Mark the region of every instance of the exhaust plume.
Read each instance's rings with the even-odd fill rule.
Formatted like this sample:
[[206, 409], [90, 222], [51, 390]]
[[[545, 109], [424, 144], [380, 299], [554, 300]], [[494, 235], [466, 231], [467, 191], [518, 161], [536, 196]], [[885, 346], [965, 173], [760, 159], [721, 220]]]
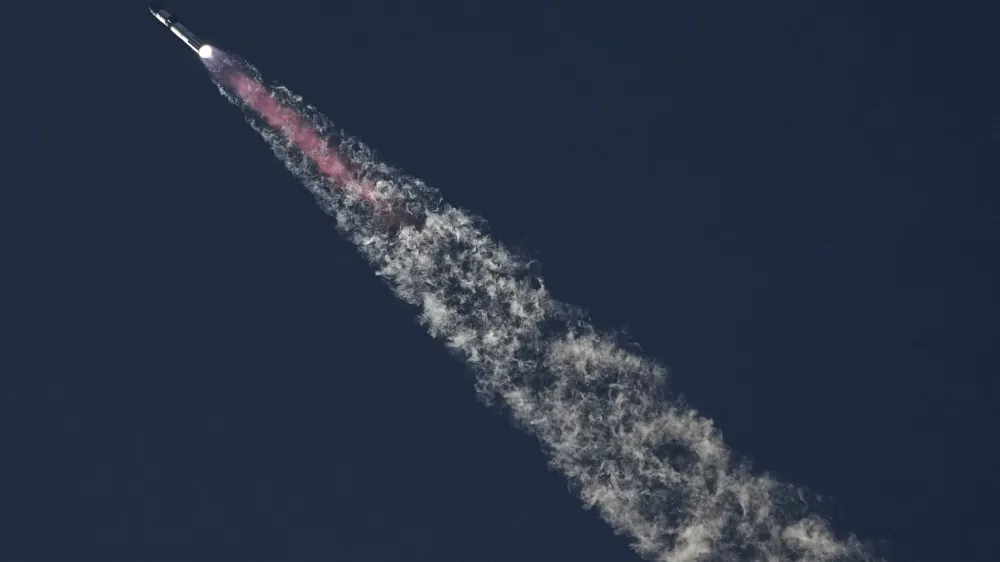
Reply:
[[282, 162], [300, 180], [400, 299], [418, 308], [420, 323], [475, 371], [477, 393], [486, 402], [505, 409], [518, 427], [536, 436], [549, 457], [551, 466], [565, 475], [587, 508], [595, 508], [616, 532], [630, 536], [634, 550], [649, 560], [672, 562], [755, 560], [760, 562], [876, 560], [874, 553], [853, 536], [837, 538], [825, 520], [809, 513], [801, 490], [752, 472], [748, 465], [735, 459], [711, 421], [668, 393], [665, 368], [621, 345], [615, 337], [597, 331], [580, 310], [551, 298], [541, 279], [529, 275], [528, 262], [485, 234], [483, 220], [442, 201], [434, 189], [378, 161], [368, 147], [335, 129], [330, 121], [283, 86], [266, 87], [255, 67], [216, 48], [212, 58], [203, 60], [222, 94], [239, 107]]

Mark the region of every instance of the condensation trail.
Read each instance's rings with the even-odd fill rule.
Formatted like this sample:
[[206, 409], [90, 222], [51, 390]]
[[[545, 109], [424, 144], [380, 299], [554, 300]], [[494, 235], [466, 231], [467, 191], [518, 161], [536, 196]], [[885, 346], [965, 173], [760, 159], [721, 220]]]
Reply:
[[[339, 230], [355, 243], [400, 299], [419, 308], [420, 324], [475, 370], [477, 391], [485, 401], [507, 410], [517, 426], [537, 436], [554, 468], [565, 474], [588, 508], [595, 508], [616, 531], [633, 538], [633, 548], [647, 559], [665, 562], [723, 561], [840, 561], [877, 559], [870, 549], [853, 536], [836, 538], [825, 520], [808, 513], [803, 491], [752, 471], [733, 457], [713, 423], [667, 392], [665, 368], [623, 346], [616, 337], [595, 331], [581, 311], [552, 299], [541, 280], [530, 276], [526, 261], [486, 235], [481, 220], [441, 201], [434, 189], [379, 162], [366, 146], [334, 129], [327, 119], [282, 86], [265, 87], [257, 70], [237, 57], [220, 52], [206, 63], [222, 94], [245, 110], [248, 120], [337, 223]], [[385, 220], [401, 216], [420, 220]]]

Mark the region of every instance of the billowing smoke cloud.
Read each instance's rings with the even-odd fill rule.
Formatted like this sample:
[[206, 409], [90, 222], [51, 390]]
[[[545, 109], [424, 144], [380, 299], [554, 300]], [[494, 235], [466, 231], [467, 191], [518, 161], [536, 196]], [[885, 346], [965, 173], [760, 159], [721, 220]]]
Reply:
[[334, 129], [327, 119], [283, 87], [264, 87], [257, 70], [235, 57], [218, 51], [215, 59], [206, 62], [223, 95], [244, 109], [249, 122], [314, 196], [400, 299], [417, 307], [421, 324], [474, 370], [478, 393], [486, 402], [505, 409], [519, 428], [536, 435], [551, 460], [551, 466], [565, 475], [588, 508], [595, 508], [616, 531], [632, 538], [635, 550], [648, 559], [669, 562], [720, 561], [821, 561], [872, 560], [875, 556], [854, 537], [836, 538], [825, 520], [810, 514], [799, 490], [752, 471], [733, 457], [713, 423], [668, 393], [665, 369], [591, 326], [582, 312], [552, 298], [541, 280], [529, 275], [528, 262], [485, 234], [481, 220], [442, 201], [434, 189], [379, 162], [366, 146]]

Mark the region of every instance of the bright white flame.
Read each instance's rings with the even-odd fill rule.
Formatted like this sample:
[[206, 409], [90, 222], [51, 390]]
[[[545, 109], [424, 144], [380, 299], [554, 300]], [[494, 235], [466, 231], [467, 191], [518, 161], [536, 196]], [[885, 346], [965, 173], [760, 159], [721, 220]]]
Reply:
[[213, 54], [213, 50], [211, 46], [206, 44], [199, 47], [198, 53], [201, 58], [211, 58]]

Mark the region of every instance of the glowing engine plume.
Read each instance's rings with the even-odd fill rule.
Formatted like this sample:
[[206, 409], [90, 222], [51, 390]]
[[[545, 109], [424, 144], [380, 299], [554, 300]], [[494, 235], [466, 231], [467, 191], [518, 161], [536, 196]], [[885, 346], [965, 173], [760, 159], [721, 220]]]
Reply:
[[752, 473], [746, 465], [735, 461], [712, 422], [667, 394], [663, 367], [618, 345], [614, 338], [596, 331], [581, 312], [550, 297], [541, 281], [528, 275], [526, 260], [513, 254], [477, 227], [481, 220], [440, 201], [434, 189], [379, 162], [363, 144], [334, 130], [329, 121], [285, 88], [264, 86], [257, 70], [243, 61], [216, 48], [212, 57], [203, 59], [224, 96], [244, 109], [249, 122], [337, 222], [339, 230], [357, 245], [398, 297], [420, 309], [419, 321], [476, 372], [479, 396], [506, 409], [519, 427], [536, 435], [555, 467], [567, 477], [588, 507], [594, 507], [617, 532], [631, 536], [635, 550], [651, 560], [677, 562], [712, 560], [802, 561], [871, 560], [875, 557], [852, 536], [838, 540], [823, 519], [808, 514], [798, 489]]

